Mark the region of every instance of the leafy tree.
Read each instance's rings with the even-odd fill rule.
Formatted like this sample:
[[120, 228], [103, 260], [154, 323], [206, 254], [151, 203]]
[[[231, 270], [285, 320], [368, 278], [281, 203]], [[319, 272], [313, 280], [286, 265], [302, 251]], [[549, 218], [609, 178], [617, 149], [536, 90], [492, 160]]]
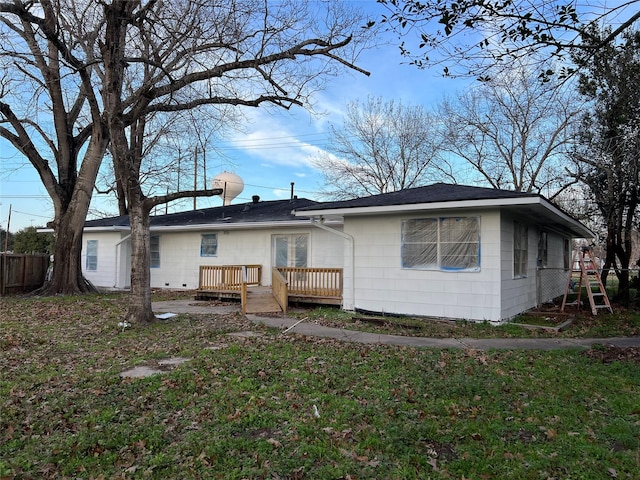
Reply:
[[0, 251], [5, 251], [5, 243], [7, 246], [7, 251], [12, 251], [13, 247], [14, 234], [7, 232], [7, 231], [0, 227]]
[[323, 174], [325, 195], [335, 199], [346, 199], [395, 191], [418, 186], [434, 178], [438, 173], [433, 159], [438, 150], [436, 135], [436, 119], [421, 106], [407, 106], [395, 101], [384, 102], [381, 98], [369, 97], [364, 103], [354, 102], [347, 105], [343, 125], [330, 127], [331, 141], [327, 151], [314, 159], [314, 166]]
[[52, 233], [46, 233], [38, 232], [36, 227], [31, 226], [20, 230], [14, 235], [14, 249], [15, 253], [45, 253], [49, 254], [54, 252], [55, 238]]
[[[626, 304], [630, 301], [629, 282], [629, 268], [632, 260], [633, 232], [639, 226], [638, 207], [640, 196], [640, 85], [640, 31], [631, 31], [624, 34], [621, 42], [601, 49], [594, 55], [576, 56], [576, 62], [582, 67], [579, 87], [582, 94], [593, 101], [593, 108], [584, 116], [581, 131], [581, 144], [574, 154], [577, 169], [576, 176], [588, 186], [592, 197], [606, 225], [606, 255], [603, 274], [605, 283], [610, 269], [614, 270], [619, 282], [617, 300]], [[587, 40], [599, 43], [610, 35], [609, 31], [600, 32], [593, 30]]]
[[[421, 67], [443, 65], [445, 74], [460, 74], [486, 77], [485, 68], [495, 68], [496, 64], [502, 64], [508, 69], [514, 59], [537, 59], [563, 58], [572, 53], [583, 51], [590, 55], [606, 48], [639, 19], [638, 0], [616, 3], [611, 7], [599, 1], [588, 0], [579, 4], [573, 1], [552, 2], [535, 0], [504, 1], [500, 0], [459, 0], [453, 1], [437, 0], [377, 0], [387, 8], [387, 13], [382, 16], [382, 22], [388, 25], [402, 37], [409, 37], [409, 41], [417, 40], [418, 53], [403, 41], [400, 47], [403, 54], [412, 58], [412, 62]], [[620, 22], [604, 36], [593, 36], [591, 26]], [[554, 68], [540, 68], [540, 76], [547, 77], [554, 73]], [[571, 66], [560, 71], [565, 75], [572, 72]]]
[[543, 193], [552, 198], [574, 181], [568, 177], [566, 171], [566, 154], [573, 146], [575, 129], [584, 103], [572, 90], [558, 88], [553, 82], [541, 82], [531, 75], [531, 69], [521, 64], [507, 73], [498, 73], [488, 80], [465, 92], [458, 94], [454, 100], [446, 99], [440, 103], [438, 114], [442, 127], [442, 149], [453, 155], [453, 160], [461, 159], [472, 167], [472, 172], [479, 174], [482, 182], [487, 183], [494, 188], [528, 192]]

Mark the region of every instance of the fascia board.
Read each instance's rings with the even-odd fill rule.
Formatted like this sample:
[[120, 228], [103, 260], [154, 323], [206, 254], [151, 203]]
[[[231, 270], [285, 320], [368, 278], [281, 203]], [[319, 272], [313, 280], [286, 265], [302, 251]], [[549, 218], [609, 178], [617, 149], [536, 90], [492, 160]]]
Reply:
[[515, 205], [529, 205], [540, 203], [540, 197], [528, 197], [524, 198], [490, 199], [457, 201], [435, 202], [412, 204], [361, 207], [326, 209], [321, 209], [298, 211], [294, 211], [295, 216], [318, 216], [339, 215], [343, 216], [400, 213], [416, 211], [441, 210], [446, 209], [473, 208], [496, 207]]
[[475, 209], [529, 206], [546, 210], [549, 216], [555, 216], [561, 219], [563, 223], [571, 225], [573, 230], [582, 234], [584, 238], [592, 238], [596, 235], [588, 228], [559, 209], [542, 197], [521, 197], [519, 198], [487, 199], [456, 201], [438, 202], [415, 204], [346, 208], [305, 210], [299, 212], [295, 211], [294, 215], [329, 218], [338, 216], [343, 217], [358, 215], [365, 215], [407, 213], [422, 211], [430, 211], [471, 208]]
[[[278, 222], [257, 222], [235, 223], [226, 224], [222, 223], [183, 225], [175, 225], [167, 226], [159, 225], [150, 227], [150, 232], [167, 231], [222, 230], [244, 230], [257, 229], [282, 228], [308, 226], [312, 225], [310, 219]], [[112, 232], [116, 231], [123, 232], [129, 232], [131, 227], [121, 226], [104, 226], [100, 227], [84, 227], [83, 232]]]
[[165, 226], [159, 225], [150, 227], [150, 231], [183, 231], [206, 230], [243, 230], [260, 229], [279, 228], [296, 227], [311, 226], [311, 219], [304, 219], [304, 220], [273, 222], [260, 222], [230, 223], [228, 224], [220, 223], [188, 225]]

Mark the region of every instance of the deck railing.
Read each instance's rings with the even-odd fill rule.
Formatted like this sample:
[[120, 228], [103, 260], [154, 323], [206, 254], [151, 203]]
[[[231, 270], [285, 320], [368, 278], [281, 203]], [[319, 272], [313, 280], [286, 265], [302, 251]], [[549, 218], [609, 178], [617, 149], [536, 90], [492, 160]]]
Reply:
[[278, 271], [275, 267], [272, 272], [272, 291], [273, 295], [280, 306], [283, 312], [286, 313], [288, 305], [288, 287], [287, 282], [285, 278], [282, 273]]
[[295, 295], [313, 297], [324, 297], [341, 298], [343, 287], [343, 272], [342, 268], [317, 268], [295, 267], [278, 267], [277, 270], [282, 274], [286, 281], [289, 295]]
[[236, 291], [240, 291], [243, 283], [245, 283], [250, 286], [258, 286], [262, 284], [262, 265], [224, 265], [218, 266], [206, 265], [200, 266], [199, 275], [199, 290], [214, 290], [218, 291], [223, 290]]

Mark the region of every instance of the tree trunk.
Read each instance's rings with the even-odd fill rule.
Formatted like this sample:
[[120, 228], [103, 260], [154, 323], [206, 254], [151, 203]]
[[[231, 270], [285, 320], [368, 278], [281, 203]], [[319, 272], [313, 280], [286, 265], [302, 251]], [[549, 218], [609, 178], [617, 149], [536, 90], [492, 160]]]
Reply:
[[95, 287], [85, 279], [82, 274], [81, 254], [82, 248], [82, 228], [86, 214], [71, 211], [67, 211], [55, 229], [56, 233], [53, 274], [51, 280], [33, 294], [40, 295], [73, 294], [96, 292]]
[[131, 288], [130, 303], [127, 317], [127, 321], [133, 324], [148, 323], [155, 320], [151, 306], [150, 267], [150, 220], [149, 211], [142, 200], [129, 198], [129, 215], [131, 231], [131, 246], [132, 250], [131, 265]]

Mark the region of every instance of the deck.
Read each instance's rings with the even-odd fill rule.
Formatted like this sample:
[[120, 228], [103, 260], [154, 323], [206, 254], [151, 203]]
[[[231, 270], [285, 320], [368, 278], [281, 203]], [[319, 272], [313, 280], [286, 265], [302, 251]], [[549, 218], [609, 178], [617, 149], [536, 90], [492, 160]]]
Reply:
[[309, 268], [289, 267], [275, 268], [272, 272], [272, 287], [262, 287], [262, 267], [258, 265], [225, 265], [223, 266], [200, 266], [200, 285], [196, 293], [196, 299], [237, 299], [241, 301], [243, 313], [263, 313], [286, 312], [290, 302], [341, 306], [342, 302], [342, 268]]

